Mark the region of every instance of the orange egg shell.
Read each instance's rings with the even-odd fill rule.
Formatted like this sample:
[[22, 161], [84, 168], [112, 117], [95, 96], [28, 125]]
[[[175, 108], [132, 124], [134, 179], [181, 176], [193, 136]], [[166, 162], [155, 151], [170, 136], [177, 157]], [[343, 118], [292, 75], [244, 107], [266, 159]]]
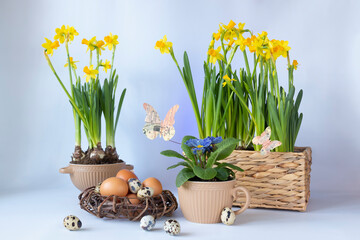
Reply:
[[129, 170], [125, 169], [120, 170], [117, 174], [116, 177], [122, 179], [127, 182], [128, 180], [128, 179], [132, 178], [136, 178], [137, 180], [137, 176], [134, 173]]
[[115, 195], [121, 197], [123, 197], [127, 195], [128, 191], [128, 184], [122, 179], [114, 177], [111, 177], [103, 181], [100, 187], [100, 193], [102, 196], [106, 196]]
[[140, 203], [140, 200], [138, 199], [136, 194], [132, 193], [129, 194], [125, 197], [129, 198], [130, 203], [136, 205]]
[[154, 193], [153, 197], [154, 196], [161, 194], [163, 189], [162, 190], [162, 185], [160, 181], [157, 179], [153, 177], [150, 177], [143, 181], [143, 186], [145, 187], [149, 187], [153, 188], [154, 192]]

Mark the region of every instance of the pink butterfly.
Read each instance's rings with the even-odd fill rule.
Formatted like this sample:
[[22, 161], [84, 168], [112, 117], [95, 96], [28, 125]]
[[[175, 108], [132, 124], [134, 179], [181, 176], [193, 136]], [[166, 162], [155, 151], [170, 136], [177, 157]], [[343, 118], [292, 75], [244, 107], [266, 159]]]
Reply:
[[273, 149], [281, 145], [282, 143], [279, 141], [272, 141], [270, 140], [271, 132], [271, 128], [269, 127], [267, 127], [263, 133], [259, 136], [257, 136], [252, 140], [253, 144], [258, 145], [262, 145], [261, 154], [261, 155], [265, 155], [267, 154]]
[[177, 111], [180, 105], [176, 105], [171, 108], [168, 112], [164, 120], [162, 122], [157, 112], [155, 110], [150, 104], [144, 103], [143, 106], [146, 112], [145, 125], [143, 129], [143, 132], [147, 137], [148, 138], [152, 140], [159, 136], [161, 137], [162, 136], [165, 141], [170, 141], [168, 140], [172, 139], [175, 134], [175, 129], [173, 126], [175, 122], [174, 116]]

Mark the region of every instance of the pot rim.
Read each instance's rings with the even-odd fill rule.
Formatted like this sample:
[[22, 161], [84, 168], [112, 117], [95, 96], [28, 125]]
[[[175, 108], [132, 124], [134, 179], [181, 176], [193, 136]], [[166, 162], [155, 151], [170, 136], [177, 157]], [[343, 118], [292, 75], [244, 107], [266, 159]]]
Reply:
[[212, 183], [217, 184], [221, 184], [233, 182], [236, 182], [236, 179], [231, 179], [233, 180], [219, 181], [193, 181], [189, 180], [186, 182], [189, 182], [201, 184], [207, 184], [211, 183], [214, 184]]
[[120, 162], [120, 163], [104, 164], [77, 164], [69, 163], [69, 166], [93, 166], [91, 167], [96, 166], [109, 166], [121, 164], [125, 164], [126, 166], [126, 163], [124, 162]]

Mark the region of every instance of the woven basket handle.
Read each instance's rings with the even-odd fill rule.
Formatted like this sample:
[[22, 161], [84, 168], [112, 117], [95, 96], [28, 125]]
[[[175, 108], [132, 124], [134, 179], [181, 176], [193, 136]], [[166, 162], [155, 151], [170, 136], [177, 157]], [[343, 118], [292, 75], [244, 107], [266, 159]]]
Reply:
[[234, 199], [236, 199], [240, 191], [244, 192], [245, 194], [246, 202], [245, 200], [245, 205], [241, 207], [241, 209], [234, 212], [237, 215], [243, 212], [249, 207], [250, 203], [250, 198], [251, 200], [250, 194], [246, 188], [244, 187], [237, 187], [233, 189], [232, 190], [232, 194]]
[[60, 173], [65, 174], [69, 174], [73, 173], [71, 166], [67, 166], [69, 167], [60, 168], [59, 171]]

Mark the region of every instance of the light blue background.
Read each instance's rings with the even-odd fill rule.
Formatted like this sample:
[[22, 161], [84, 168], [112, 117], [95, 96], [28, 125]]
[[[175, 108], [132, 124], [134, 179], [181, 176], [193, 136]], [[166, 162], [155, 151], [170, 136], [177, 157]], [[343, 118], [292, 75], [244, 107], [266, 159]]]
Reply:
[[[145, 115], [142, 105], [145, 101], [152, 104], [163, 119], [172, 105], [179, 104], [180, 108], [176, 116], [176, 141], [180, 141], [183, 135], [197, 134], [196, 123], [188, 96], [179, 74], [169, 55], [161, 55], [154, 47], [155, 42], [166, 34], [173, 43], [177, 58], [181, 63], [184, 50], [188, 51], [198, 95], [202, 92], [203, 72], [202, 67], [212, 32], [217, 31], [219, 22], [228, 23], [231, 18], [236, 22], [245, 22], [247, 27], [255, 32], [268, 31], [270, 38], [286, 39], [292, 48], [290, 53], [300, 64], [295, 74], [296, 89], [304, 89], [304, 96], [301, 106], [304, 118], [297, 142], [297, 146], [311, 146], [313, 150], [313, 163], [311, 177], [311, 191], [359, 191], [360, 175], [358, 124], [360, 120], [359, 70], [360, 60], [359, 2], [354, 1], [133, 1], [1, 1], [0, 16], [1, 20], [0, 63], [1, 82], [0, 93], [1, 106], [0, 129], [0, 189], [2, 193], [37, 188], [72, 187], [69, 177], [58, 173], [58, 169], [67, 165], [74, 147], [72, 111], [66, 97], [45, 61], [41, 45], [45, 37], [53, 38], [54, 29], [64, 24], [74, 26], [80, 34], [70, 46], [71, 55], [82, 62], [78, 63], [79, 74], [89, 58], [85, 53], [86, 47], [80, 44], [83, 37], [88, 39], [94, 35], [101, 39], [110, 32], [119, 36], [115, 66], [120, 74], [119, 89], [125, 86], [128, 90], [116, 135], [117, 149], [122, 159], [133, 165], [138, 176], [143, 179], [154, 175], [163, 182], [164, 188], [173, 189], [177, 170], [166, 171], [166, 168], [177, 160], [160, 156], [160, 151], [171, 148], [178, 151], [178, 145], [158, 139], [150, 142], [142, 133]], [[68, 74], [65, 68], [65, 48], [61, 46], [51, 59], [63, 81], [68, 84]], [[279, 68], [283, 71], [282, 82], [286, 84], [286, 67], [283, 60]]]

